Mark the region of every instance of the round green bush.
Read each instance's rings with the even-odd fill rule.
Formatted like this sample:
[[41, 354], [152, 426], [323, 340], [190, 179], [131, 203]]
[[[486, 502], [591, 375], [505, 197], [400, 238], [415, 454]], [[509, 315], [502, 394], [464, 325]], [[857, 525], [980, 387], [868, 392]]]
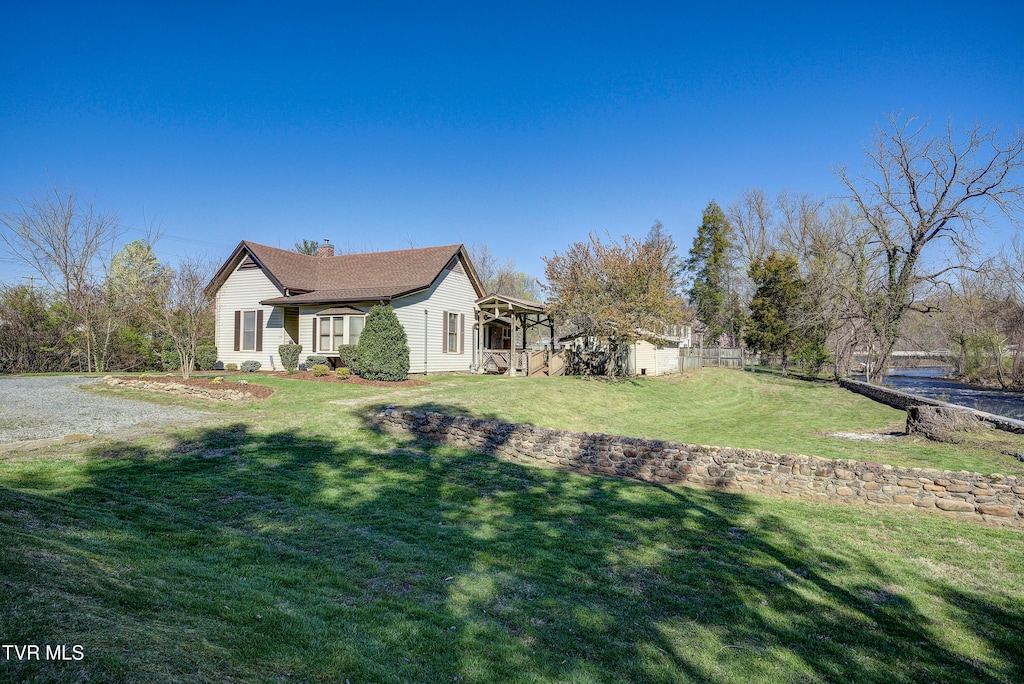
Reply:
[[351, 373], [350, 369], [348, 367], [342, 366], [335, 371], [336, 376], [342, 380], [346, 379], [350, 377]]
[[217, 347], [213, 345], [199, 345], [196, 349], [196, 363], [198, 370], [205, 371], [214, 370], [217, 362], [218, 352]]
[[302, 345], [292, 344], [279, 345], [278, 349], [282, 364], [287, 371], [294, 371], [298, 366], [298, 362], [302, 349]]
[[320, 364], [325, 365], [327, 364], [327, 357], [323, 355], [309, 355], [306, 360], [305, 364], [308, 368], [312, 368], [312, 366]]
[[358, 345], [340, 345], [338, 348], [338, 366], [348, 368], [350, 372], [358, 374], [357, 357], [358, 349]]
[[261, 362], [254, 360], [247, 360], [241, 364], [240, 371], [248, 373], [255, 372], [259, 370], [261, 366]]
[[326, 364], [317, 364], [312, 367], [312, 372], [315, 377], [323, 377], [327, 376], [331, 372]]
[[410, 364], [407, 336], [396, 315], [389, 306], [378, 305], [371, 308], [367, 316], [366, 324], [359, 341], [357, 355], [357, 366], [362, 377], [373, 380], [392, 381], [404, 381], [407, 377]]
[[171, 339], [165, 339], [162, 348], [161, 359], [163, 370], [168, 371], [176, 371], [181, 369], [181, 358]]

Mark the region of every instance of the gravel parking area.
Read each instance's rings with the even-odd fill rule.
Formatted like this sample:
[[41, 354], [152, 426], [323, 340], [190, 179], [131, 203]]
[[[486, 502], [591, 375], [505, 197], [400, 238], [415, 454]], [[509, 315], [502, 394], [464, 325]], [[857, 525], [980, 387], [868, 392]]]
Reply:
[[105, 435], [132, 428], [173, 424], [195, 424], [214, 414], [178, 406], [161, 405], [126, 398], [102, 396], [79, 389], [82, 385], [100, 383], [98, 378], [62, 376], [54, 377], [16, 378], [0, 377], [0, 443], [7, 443], [57, 437], [73, 434]]

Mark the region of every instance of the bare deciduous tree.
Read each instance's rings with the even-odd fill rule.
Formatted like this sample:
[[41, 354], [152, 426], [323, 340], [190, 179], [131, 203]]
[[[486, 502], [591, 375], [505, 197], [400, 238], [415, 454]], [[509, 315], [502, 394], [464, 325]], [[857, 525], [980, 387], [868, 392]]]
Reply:
[[494, 293], [489, 289], [489, 285], [493, 280], [498, 267], [498, 262], [497, 258], [490, 250], [486, 243], [473, 243], [466, 246], [471, 262], [487, 294]]
[[109, 329], [109, 325], [103, 321], [103, 295], [97, 286], [103, 266], [102, 260], [109, 258], [123, 230], [116, 216], [98, 211], [93, 202], [84, 200], [75, 189], [63, 189], [53, 182], [47, 192], [28, 201], [12, 200], [12, 211], [0, 213], [0, 240], [9, 254], [31, 268], [66, 302], [72, 325], [81, 327], [88, 370], [102, 370], [105, 345], [96, 345], [96, 340], [105, 336], [97, 334]]
[[536, 279], [527, 273], [518, 270], [513, 260], [509, 258], [501, 264], [496, 255], [492, 253], [486, 243], [474, 243], [466, 247], [475, 271], [488, 294], [500, 294], [530, 300], [540, 300], [540, 290]]
[[1020, 213], [1024, 190], [1017, 176], [1024, 165], [1024, 133], [1019, 129], [1012, 135], [1000, 138], [997, 129], [976, 124], [960, 134], [949, 123], [942, 135], [927, 137], [925, 124], [917, 124], [915, 118], [889, 114], [886, 127], [879, 126], [867, 151], [869, 175], [852, 176], [844, 166], [835, 170], [850, 192], [849, 196], [868, 228], [868, 239], [863, 245], [869, 257], [878, 261], [882, 277], [875, 287], [854, 291], [879, 343], [879, 362], [872, 370], [870, 380], [881, 380], [899, 334], [899, 325], [905, 313], [915, 305], [918, 286], [956, 267], [952, 266], [923, 272], [922, 255], [929, 243], [944, 242], [958, 248], [972, 244], [977, 226], [986, 223], [993, 211], [1013, 219]]
[[772, 251], [774, 241], [773, 230], [773, 211], [770, 203], [762, 189], [752, 188], [743, 192], [739, 200], [729, 206], [727, 214], [729, 222], [733, 229], [733, 248], [737, 271], [744, 274], [748, 273], [752, 265], [760, 261]]
[[211, 305], [212, 299], [205, 289], [214, 271], [213, 265], [209, 260], [197, 257], [186, 257], [179, 262], [177, 268], [169, 270], [160, 285], [159, 307], [152, 309], [152, 323], [171, 340], [181, 361], [182, 378], [188, 379], [195, 364], [197, 348], [201, 341], [212, 334], [214, 321]]

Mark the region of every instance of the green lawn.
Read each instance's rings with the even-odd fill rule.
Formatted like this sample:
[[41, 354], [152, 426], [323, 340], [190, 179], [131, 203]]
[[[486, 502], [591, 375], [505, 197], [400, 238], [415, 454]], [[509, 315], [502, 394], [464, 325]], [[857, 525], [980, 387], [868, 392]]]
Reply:
[[[66, 663], [0, 661], [0, 681], [658, 682], [701, 681], [1024, 682], [1024, 648], [1019, 637], [1024, 618], [1024, 532], [938, 516], [661, 486], [521, 466], [445, 447], [419, 445], [374, 431], [367, 421], [376, 403], [428, 406], [557, 426], [728, 444], [730, 440], [774, 440], [772, 450], [814, 452], [817, 429], [868, 430], [896, 422], [899, 415], [830, 388], [724, 372], [698, 374], [686, 381], [613, 385], [569, 379], [432, 378], [427, 388], [394, 390], [260, 378], [279, 391], [269, 400], [240, 409], [221, 408], [221, 424], [133, 443], [98, 443], [85, 451], [54, 451], [0, 456], [0, 639], [5, 644], [82, 644], [85, 660]], [[700, 417], [699, 402], [734, 416], [717, 423]], [[856, 413], [830, 422], [822, 407], [838, 412], [848, 402]], [[672, 435], [658, 434], [658, 414], [673, 416]], [[754, 426], [764, 416], [778, 416], [771, 425]]]
[[556, 428], [601, 432], [702, 444], [763, 449], [768, 451], [851, 459], [913, 467], [1024, 475], [1024, 464], [1001, 451], [1024, 452], [1024, 437], [988, 429], [960, 445], [938, 444], [922, 438], [906, 438], [884, 443], [858, 442], [823, 436], [821, 432], [903, 432], [907, 415], [831, 384], [709, 368], [681, 379], [639, 378], [613, 383], [572, 378], [443, 377], [431, 379], [436, 389], [427, 396], [395, 398], [396, 404]]

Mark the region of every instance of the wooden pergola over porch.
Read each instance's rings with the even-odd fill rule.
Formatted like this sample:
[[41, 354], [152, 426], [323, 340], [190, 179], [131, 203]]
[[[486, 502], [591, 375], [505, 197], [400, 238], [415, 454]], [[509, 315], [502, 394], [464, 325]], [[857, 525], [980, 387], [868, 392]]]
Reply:
[[[514, 377], [518, 372], [527, 375], [560, 375], [563, 369], [560, 356], [552, 363], [553, 357], [557, 356], [553, 347], [555, 338], [553, 322], [544, 305], [540, 303], [504, 295], [492, 294], [475, 301], [478, 311], [477, 372], [506, 373]], [[550, 342], [544, 350], [527, 350], [527, 330], [537, 326], [547, 326]]]

